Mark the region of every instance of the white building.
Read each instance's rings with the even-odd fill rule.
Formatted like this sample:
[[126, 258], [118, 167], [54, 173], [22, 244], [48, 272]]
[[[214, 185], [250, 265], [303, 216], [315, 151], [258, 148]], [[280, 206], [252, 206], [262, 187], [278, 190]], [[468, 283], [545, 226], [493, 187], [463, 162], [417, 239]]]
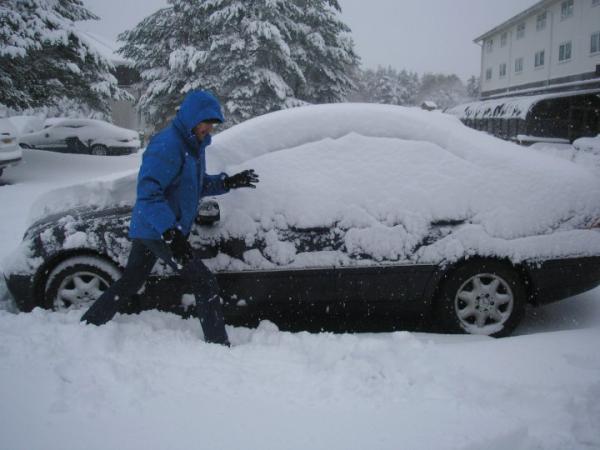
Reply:
[[519, 94], [600, 88], [600, 0], [542, 0], [475, 39], [482, 49], [481, 58], [481, 99]]
[[481, 45], [481, 100], [457, 106], [448, 111], [461, 119], [466, 125], [503, 138], [526, 144], [543, 141], [567, 143], [584, 136], [594, 136], [600, 132], [600, 0], [542, 0], [475, 39], [475, 43]]

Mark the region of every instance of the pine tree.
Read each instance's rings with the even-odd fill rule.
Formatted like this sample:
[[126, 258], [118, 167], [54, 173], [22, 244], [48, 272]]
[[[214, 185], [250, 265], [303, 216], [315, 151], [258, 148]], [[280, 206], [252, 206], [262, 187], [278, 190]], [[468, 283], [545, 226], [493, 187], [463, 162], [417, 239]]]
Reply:
[[345, 100], [349, 91], [355, 87], [352, 76], [358, 67], [359, 59], [354, 50], [349, 27], [338, 18], [341, 10], [337, 0], [295, 0], [297, 16], [294, 21], [292, 51], [294, 60], [298, 62], [304, 76], [304, 80], [298, 80], [299, 84], [295, 88], [298, 97], [307, 102], [316, 103], [339, 102]]
[[341, 101], [352, 84], [350, 73], [357, 60], [352, 49], [352, 43], [346, 34], [348, 30], [336, 17], [339, 7], [336, 0], [255, 0], [251, 2], [240, 0], [168, 0], [169, 6], [146, 18], [132, 30], [122, 34], [119, 38], [124, 44], [120, 51], [123, 55], [132, 60], [142, 76], [144, 93], [138, 104], [150, 123], [160, 126], [170, 118], [183, 97], [190, 90], [199, 88], [211, 90], [223, 103], [228, 126], [257, 115], [310, 102]]
[[420, 102], [429, 100], [434, 102], [442, 109], [452, 107], [466, 100], [467, 96], [466, 88], [460, 79], [454, 74], [449, 75], [426, 73], [421, 80], [421, 87], [418, 98]]
[[369, 102], [399, 105], [414, 105], [419, 88], [419, 80], [417, 74], [403, 70], [399, 72], [395, 69], [391, 67], [384, 68], [379, 66], [376, 70], [368, 69], [362, 73], [360, 100]]
[[62, 107], [74, 108], [87, 115], [108, 116], [110, 109], [109, 100], [129, 98], [129, 94], [118, 88], [116, 78], [111, 74], [112, 64], [99, 53], [74, 26], [74, 21], [97, 19], [83, 4], [81, 0], [4, 0], [0, 5], [0, 106], [20, 111], [29, 108], [54, 108], [58, 113], [65, 112]]
[[[192, 24], [200, 19], [196, 10], [190, 12], [191, 2], [170, 0], [171, 6], [157, 11], [140, 22], [135, 28], [120, 35], [118, 39], [124, 43], [118, 52], [134, 62], [134, 68], [139, 71], [144, 89], [143, 93], [138, 102], [138, 106], [144, 113], [149, 123], [160, 126], [172, 116], [184, 97], [186, 84], [202, 78], [204, 74], [196, 64], [188, 64], [194, 60], [199, 60], [197, 46], [205, 46], [205, 41], [193, 33]], [[187, 61], [183, 58], [187, 56]]]
[[256, 0], [249, 2], [238, 0], [215, 0], [203, 3], [208, 19], [208, 29], [211, 41], [211, 45], [207, 55], [206, 64], [208, 72], [207, 85], [216, 87], [219, 97], [223, 101], [230, 123], [236, 123], [264, 113], [290, 107], [302, 103], [296, 98], [293, 86], [305, 81], [300, 65], [293, 59], [289, 44], [293, 36], [294, 20], [296, 9], [289, 0]]
[[472, 76], [467, 80], [466, 91], [467, 89], [467, 94], [470, 99], [475, 100], [479, 98], [480, 92], [480, 81], [478, 77]]

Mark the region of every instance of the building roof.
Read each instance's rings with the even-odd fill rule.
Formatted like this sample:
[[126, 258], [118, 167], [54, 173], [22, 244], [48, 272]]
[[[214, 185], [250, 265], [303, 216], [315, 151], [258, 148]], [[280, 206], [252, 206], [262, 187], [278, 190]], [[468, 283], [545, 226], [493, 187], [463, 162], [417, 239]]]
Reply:
[[520, 22], [527, 17], [536, 12], [544, 9], [549, 5], [559, 0], [541, 0], [536, 3], [530, 7], [483, 34], [473, 40], [477, 43], [484, 40], [490, 36], [496, 34], [502, 30], [507, 28], [511, 26], [516, 23]]
[[588, 90], [582, 91], [553, 93], [528, 96], [508, 97], [496, 99], [473, 102], [459, 105], [445, 111], [445, 112], [456, 116], [461, 119], [485, 119], [489, 118], [500, 119], [526, 119], [528, 113], [534, 105], [543, 100], [580, 95], [591, 94], [598, 94], [599, 90]]

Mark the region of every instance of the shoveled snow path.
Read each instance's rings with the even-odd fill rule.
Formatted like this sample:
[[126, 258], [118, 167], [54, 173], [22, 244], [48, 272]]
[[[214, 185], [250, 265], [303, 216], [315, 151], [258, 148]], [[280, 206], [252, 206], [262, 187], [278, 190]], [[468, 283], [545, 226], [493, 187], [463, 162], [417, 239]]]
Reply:
[[554, 332], [496, 340], [480, 337], [399, 333], [342, 335], [280, 332], [271, 323], [264, 323], [257, 329], [229, 328], [234, 346], [231, 350], [201, 342], [198, 321], [152, 311], [136, 316], [120, 316], [101, 328], [79, 324], [80, 312], [54, 313], [37, 309], [32, 314], [11, 314], [0, 310], [0, 349], [1, 447], [9, 449], [185, 449], [194, 448], [227, 449], [432, 449], [577, 449], [600, 448], [600, 378], [599, 329]]

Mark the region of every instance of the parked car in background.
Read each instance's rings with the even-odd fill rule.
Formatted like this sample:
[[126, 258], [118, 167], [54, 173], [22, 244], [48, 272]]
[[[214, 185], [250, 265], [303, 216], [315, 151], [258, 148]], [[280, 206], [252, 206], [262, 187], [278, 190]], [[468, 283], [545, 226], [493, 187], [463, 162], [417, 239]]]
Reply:
[[7, 119], [0, 119], [0, 176], [1, 176], [5, 168], [16, 164], [20, 162], [22, 158], [22, 151], [19, 145], [17, 131], [11, 122]]
[[135, 131], [116, 126], [104, 121], [93, 119], [69, 119], [48, 119], [42, 130], [20, 136], [20, 143], [23, 148], [28, 148], [48, 150], [63, 152], [89, 154], [100, 156], [109, 155], [119, 155], [135, 153], [140, 147], [139, 134]]
[[[226, 317], [229, 322], [253, 324], [265, 318], [285, 327], [319, 329], [358, 323], [373, 330], [385, 329], [382, 324], [401, 324], [409, 319], [438, 324], [443, 331], [500, 336], [509, 335], [521, 321], [527, 304], [539, 305], [566, 298], [600, 284], [600, 230], [591, 226], [600, 216], [600, 179], [589, 169], [471, 130], [450, 115], [388, 105], [341, 104], [308, 106], [276, 112], [241, 123], [217, 135], [206, 152], [211, 173], [254, 168], [262, 178], [256, 189], [235, 191], [204, 205], [189, 240], [219, 279]], [[21, 310], [29, 311], [37, 306], [56, 309], [85, 308], [119, 277], [129, 255], [128, 225], [135, 196], [136, 172], [128, 175], [92, 182], [47, 193], [32, 206], [33, 221], [18, 249], [3, 263], [8, 287]], [[186, 314], [189, 303], [175, 274], [159, 262], [133, 308], [158, 308]]]

